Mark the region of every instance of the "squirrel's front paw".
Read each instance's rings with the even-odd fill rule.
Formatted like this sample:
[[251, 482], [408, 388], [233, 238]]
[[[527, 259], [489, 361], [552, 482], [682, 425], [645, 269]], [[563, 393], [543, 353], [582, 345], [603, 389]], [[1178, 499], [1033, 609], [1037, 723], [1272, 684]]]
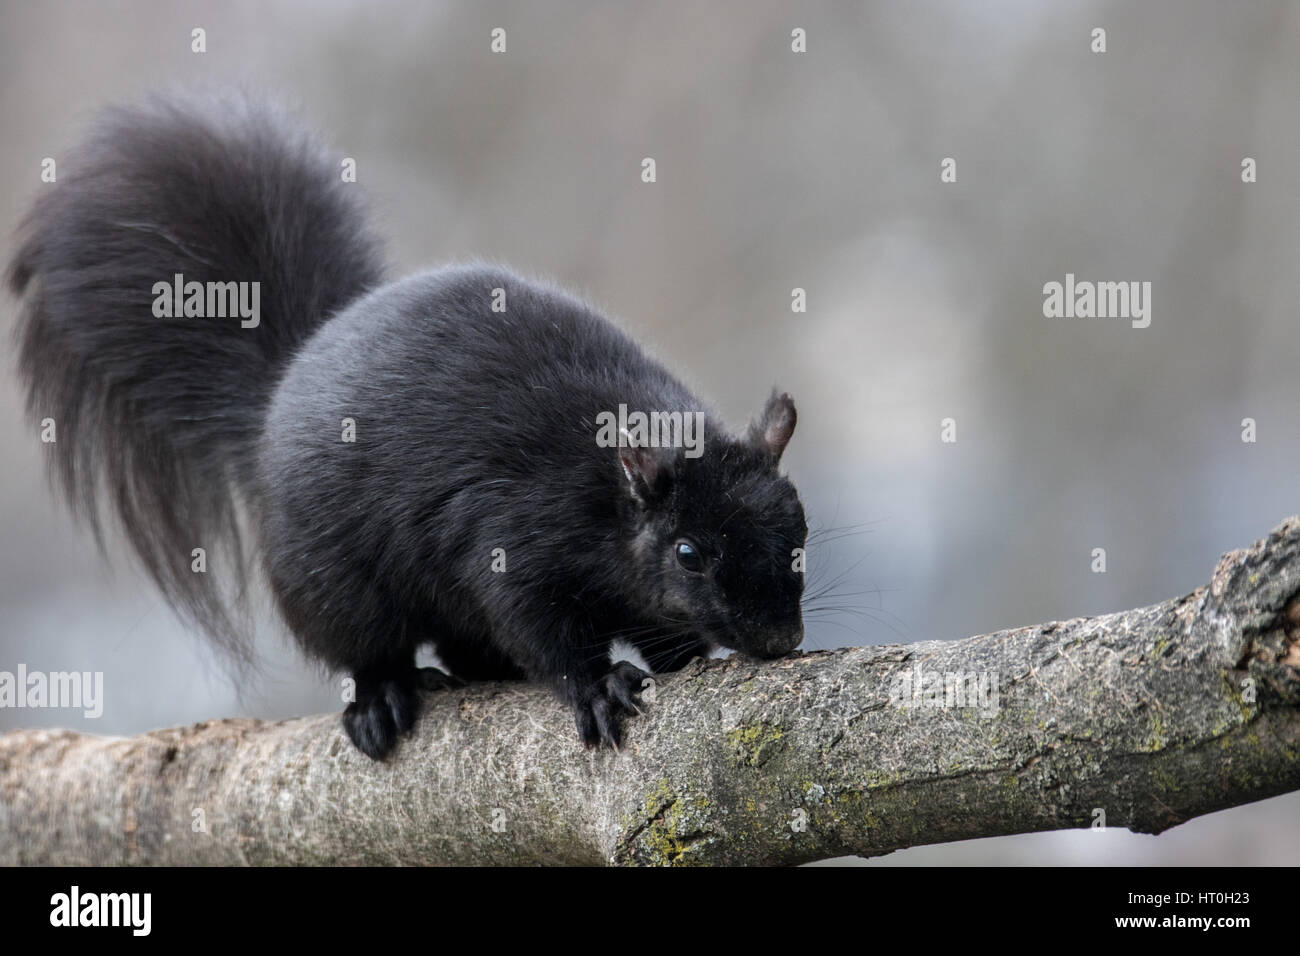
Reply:
[[653, 676], [628, 661], [620, 661], [593, 685], [580, 693], [574, 704], [576, 722], [580, 737], [587, 747], [598, 746], [603, 743], [616, 748], [621, 744], [621, 717], [641, 714], [636, 698], [642, 690], [642, 683]]

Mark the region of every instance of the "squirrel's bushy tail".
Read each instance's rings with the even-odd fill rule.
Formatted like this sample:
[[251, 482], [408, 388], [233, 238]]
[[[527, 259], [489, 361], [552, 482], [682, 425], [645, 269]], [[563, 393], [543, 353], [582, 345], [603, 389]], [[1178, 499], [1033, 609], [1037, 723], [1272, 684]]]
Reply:
[[[381, 255], [350, 184], [342, 181], [340, 159], [322, 148], [288, 113], [246, 96], [164, 98], [103, 113], [88, 139], [64, 161], [25, 221], [6, 279], [23, 303], [16, 330], [19, 368], [26, 384], [28, 408], [38, 420], [53, 419], [55, 441], [48, 445], [51, 472], [74, 510], [101, 534], [104, 505], [116, 513], [139, 558], [176, 608], [245, 660], [248, 650], [221, 597], [229, 584], [192, 570], [194, 548], [203, 548], [243, 584], [244, 559], [236, 522], [238, 493], [252, 488], [257, 442], [269, 398], [290, 355], [326, 318], [382, 280]], [[256, 327], [243, 327], [239, 316], [155, 317], [156, 283], [173, 284], [178, 273], [185, 283], [259, 283], [260, 313]]]

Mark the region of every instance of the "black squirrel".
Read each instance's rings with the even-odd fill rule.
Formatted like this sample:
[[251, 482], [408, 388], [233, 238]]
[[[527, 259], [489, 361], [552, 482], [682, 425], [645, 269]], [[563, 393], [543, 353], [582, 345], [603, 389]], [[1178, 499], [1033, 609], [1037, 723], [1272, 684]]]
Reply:
[[[106, 111], [25, 220], [7, 282], [23, 304], [17, 328], [19, 362], [31, 413], [57, 423], [49, 467], [75, 511], [100, 532], [102, 500], [109, 501], [135, 550], [172, 605], [239, 658], [250, 653], [229, 599], [246, 582], [248, 532], [283, 617], [309, 656], [355, 677], [355, 696], [342, 717], [351, 741], [371, 758], [384, 758], [416, 720], [420, 691], [478, 679], [522, 678], [550, 685], [572, 706], [583, 742], [618, 746], [622, 716], [635, 714], [645, 672], [629, 662], [611, 663], [611, 642], [628, 640], [656, 672], [674, 670], [719, 645], [764, 658], [792, 652], [802, 640], [804, 509], [778, 464], [797, 421], [792, 399], [775, 391], [745, 435], [731, 436], [688, 389], [594, 309], [559, 289], [486, 263], [437, 269], [385, 285], [381, 251], [339, 161], [285, 111], [246, 95], [163, 97]], [[623, 411], [704, 423], [699, 448], [664, 447], [635, 426], [601, 442], [600, 429]], [[248, 320], [171, 312], [173, 282], [178, 306], [197, 288], [196, 313], [229, 283], [257, 283], [258, 314]], [[198, 547], [225, 555], [231, 576], [195, 573], [191, 553]], [[416, 650], [431, 643], [449, 673], [415, 666]]]

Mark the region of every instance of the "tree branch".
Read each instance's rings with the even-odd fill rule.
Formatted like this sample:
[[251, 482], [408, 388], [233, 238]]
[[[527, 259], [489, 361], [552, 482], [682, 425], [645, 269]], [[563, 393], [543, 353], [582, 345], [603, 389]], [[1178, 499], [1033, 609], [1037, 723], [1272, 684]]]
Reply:
[[123, 739], [60, 731], [21, 731], [0, 736], [0, 864], [338, 864], [443, 863], [792, 864], [846, 854], [873, 855], [927, 843], [1090, 825], [1099, 821], [1153, 834], [1202, 814], [1300, 788], [1300, 519], [1291, 518], [1254, 547], [1224, 556], [1207, 588], [1151, 607], [944, 642], [842, 649], [761, 663], [739, 658], [700, 662], [658, 680], [645, 716], [629, 721], [623, 751], [584, 752], [567, 711], [540, 688], [496, 682], [430, 695], [417, 729], [387, 764], [371, 763], [346, 742], [336, 714], [284, 721], [220, 720]]

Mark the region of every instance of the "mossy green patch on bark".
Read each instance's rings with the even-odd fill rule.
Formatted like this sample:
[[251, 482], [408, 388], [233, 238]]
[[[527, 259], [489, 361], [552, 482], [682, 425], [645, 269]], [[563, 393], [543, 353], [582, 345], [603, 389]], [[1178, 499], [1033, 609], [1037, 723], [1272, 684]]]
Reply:
[[642, 806], [643, 823], [634, 831], [626, 845], [630, 859], [641, 865], [678, 866], [703, 865], [710, 845], [717, 839], [710, 819], [715, 803], [703, 794], [692, 794], [681, 791], [668, 778], [662, 778], [647, 795]]
[[784, 728], [761, 721], [742, 725], [729, 731], [727, 736], [736, 764], [757, 767], [767, 762], [780, 748], [780, 744], [785, 735]]

